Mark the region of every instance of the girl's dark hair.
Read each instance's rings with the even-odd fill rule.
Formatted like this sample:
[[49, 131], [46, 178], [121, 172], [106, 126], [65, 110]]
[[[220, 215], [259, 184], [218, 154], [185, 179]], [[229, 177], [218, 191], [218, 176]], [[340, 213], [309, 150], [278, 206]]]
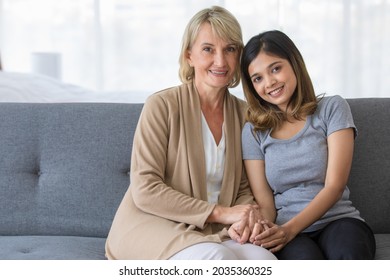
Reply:
[[318, 100], [315, 94], [311, 79], [308, 73], [302, 56], [298, 49], [290, 38], [281, 31], [274, 30], [261, 33], [251, 38], [244, 47], [241, 59], [241, 69], [242, 81], [245, 97], [249, 105], [246, 115], [246, 120], [254, 124], [255, 130], [266, 130], [272, 128], [277, 128], [282, 122], [287, 120], [287, 112], [283, 112], [277, 106], [263, 100], [257, 93], [252, 83], [248, 70], [250, 64], [258, 55], [262, 51], [268, 54], [285, 59], [289, 62], [295, 74], [297, 82], [297, 86], [287, 107], [291, 109], [292, 116], [297, 119], [301, 119], [306, 116], [314, 113], [317, 107]]

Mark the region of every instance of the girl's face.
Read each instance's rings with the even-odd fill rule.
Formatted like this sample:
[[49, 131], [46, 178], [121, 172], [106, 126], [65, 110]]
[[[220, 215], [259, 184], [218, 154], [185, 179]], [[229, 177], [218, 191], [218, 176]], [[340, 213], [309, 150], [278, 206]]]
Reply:
[[201, 26], [201, 27], [198, 35], [193, 45], [187, 54], [188, 63], [194, 68], [195, 74], [195, 82], [198, 89], [208, 90], [213, 89], [220, 89], [225, 88], [233, 79], [235, 71], [238, 66], [239, 58], [239, 51], [236, 45], [225, 41], [215, 36], [211, 28], [210, 24], [206, 23]]
[[260, 51], [256, 58], [249, 64], [248, 71], [252, 83], [258, 95], [265, 101], [278, 106], [280, 110], [287, 111], [287, 106], [297, 87], [297, 80], [294, 72], [288, 60], [272, 55], [268, 54], [263, 51]]

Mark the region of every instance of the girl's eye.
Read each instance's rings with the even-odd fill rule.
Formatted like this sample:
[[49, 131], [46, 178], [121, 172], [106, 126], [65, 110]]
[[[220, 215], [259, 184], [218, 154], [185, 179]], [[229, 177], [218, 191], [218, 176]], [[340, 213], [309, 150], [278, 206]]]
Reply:
[[256, 77], [251, 81], [254, 83], [259, 83], [261, 81], [261, 77]]
[[277, 66], [273, 68], [272, 71], [274, 73], [280, 72], [279, 71], [281, 67], [279, 66]]

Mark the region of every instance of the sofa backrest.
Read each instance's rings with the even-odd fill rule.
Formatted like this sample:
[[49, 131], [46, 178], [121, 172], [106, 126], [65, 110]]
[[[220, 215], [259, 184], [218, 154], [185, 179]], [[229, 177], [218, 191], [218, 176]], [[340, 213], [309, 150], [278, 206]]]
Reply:
[[353, 203], [360, 211], [362, 216], [370, 225], [375, 233], [390, 233], [390, 128], [390, 98], [360, 98], [358, 99], [348, 99], [357, 129], [358, 129], [358, 135], [355, 141], [355, 146], [353, 163], [348, 185], [351, 192], [351, 199]]
[[[74, 103], [65, 104], [9, 103], [0, 103], [0, 235], [69, 235], [105, 237], [109, 230], [113, 217], [122, 198], [129, 185], [129, 172], [133, 136], [143, 104], [128, 104]], [[390, 107], [390, 98], [348, 99], [358, 132], [355, 143], [355, 150], [350, 179], [348, 185], [351, 191], [351, 200], [376, 233], [390, 233], [390, 227], [390, 149], [390, 115], [388, 111]]]
[[133, 134], [142, 108], [142, 104], [106, 104], [96, 103], [42, 104], [0, 103], [0, 235], [68, 235], [105, 237], [109, 230], [116, 210], [129, 184], [129, 173]]

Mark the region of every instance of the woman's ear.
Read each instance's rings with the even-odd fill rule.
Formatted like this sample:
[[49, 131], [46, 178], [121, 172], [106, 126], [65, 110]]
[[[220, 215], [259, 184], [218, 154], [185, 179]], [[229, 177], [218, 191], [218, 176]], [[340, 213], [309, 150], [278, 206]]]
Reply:
[[187, 61], [187, 63], [188, 63], [190, 67], [194, 67], [193, 66], [191, 58], [191, 51], [189, 50], [188, 49], [185, 53], [185, 57]]

